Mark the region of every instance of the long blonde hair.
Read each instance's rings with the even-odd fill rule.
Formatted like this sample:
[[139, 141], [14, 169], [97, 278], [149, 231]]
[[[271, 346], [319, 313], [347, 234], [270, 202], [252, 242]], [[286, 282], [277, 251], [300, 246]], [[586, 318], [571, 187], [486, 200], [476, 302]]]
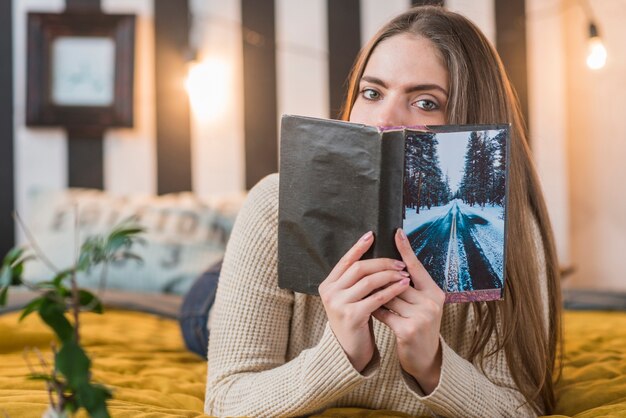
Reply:
[[[561, 303], [558, 266], [551, 226], [529, 149], [526, 130], [517, 98], [497, 53], [479, 29], [465, 17], [436, 6], [417, 6], [389, 21], [361, 51], [351, 73], [347, 97], [341, 117], [347, 121], [359, 91], [359, 82], [372, 51], [383, 40], [402, 33], [408, 33], [430, 39], [439, 51], [449, 73], [449, 94], [446, 120], [451, 124], [482, 124], [511, 123], [509, 167], [509, 195], [507, 211], [506, 282], [503, 302], [474, 303], [473, 308], [477, 318], [479, 328], [473, 339], [470, 360], [481, 359], [503, 349], [514, 381], [527, 400], [538, 413], [551, 413], [555, 405], [554, 381], [561, 364], [557, 365], [557, 351], [561, 346]], [[547, 275], [548, 325], [544, 318], [545, 310], [538, 278], [544, 269]], [[488, 342], [494, 334], [498, 343], [494, 352], [485, 353]], [[535, 224], [539, 227], [542, 245], [536, 245]]]

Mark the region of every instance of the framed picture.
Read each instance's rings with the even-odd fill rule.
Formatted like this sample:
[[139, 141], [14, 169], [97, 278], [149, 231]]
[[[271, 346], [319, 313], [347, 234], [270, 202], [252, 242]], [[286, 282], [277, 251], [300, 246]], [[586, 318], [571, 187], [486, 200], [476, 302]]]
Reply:
[[133, 123], [133, 95], [135, 15], [118, 15], [98, 13], [64, 13], [60, 14], [38, 13], [28, 13], [27, 100], [26, 122], [28, 126], [62, 126], [72, 130], [102, 131], [110, 127], [131, 127]]

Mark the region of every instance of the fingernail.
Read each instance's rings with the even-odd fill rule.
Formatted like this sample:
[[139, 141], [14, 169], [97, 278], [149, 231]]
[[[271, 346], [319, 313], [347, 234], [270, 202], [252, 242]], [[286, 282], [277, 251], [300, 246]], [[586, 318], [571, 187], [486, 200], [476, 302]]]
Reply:
[[404, 271], [400, 271], [399, 273], [402, 277], [409, 278], [410, 276], [410, 274], [408, 272]]
[[407, 285], [409, 283], [410, 279], [409, 278], [405, 278], [400, 281], [401, 285]]
[[404, 232], [402, 228], [398, 228], [397, 232], [399, 236], [402, 241], [406, 240], [406, 234]]
[[407, 266], [401, 261], [395, 261], [394, 263], [394, 267], [401, 270], [405, 268]]
[[368, 231], [367, 233], [363, 235], [360, 239], [360, 241], [365, 242], [369, 241], [372, 237], [373, 235], [372, 231]]

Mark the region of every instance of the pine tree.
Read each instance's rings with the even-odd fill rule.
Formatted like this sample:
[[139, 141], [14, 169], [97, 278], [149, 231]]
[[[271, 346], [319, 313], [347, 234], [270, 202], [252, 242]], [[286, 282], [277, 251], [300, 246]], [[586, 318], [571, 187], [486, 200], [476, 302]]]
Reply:
[[411, 135], [406, 138], [405, 151], [405, 175], [404, 204], [405, 208], [415, 208], [417, 214], [423, 206], [429, 209], [433, 206], [440, 205], [448, 199], [449, 191], [446, 195], [446, 184], [444, 181], [437, 152], [438, 141], [435, 133], [424, 133], [417, 135]]
[[505, 182], [506, 158], [506, 130], [502, 130], [493, 138], [493, 142], [495, 149], [496, 157], [494, 157], [496, 163], [494, 169], [494, 179], [493, 196], [492, 203], [499, 205], [503, 205], [504, 203], [506, 187]]
[[494, 171], [494, 150], [491, 144], [492, 144], [487, 132], [483, 132], [480, 136], [479, 146], [480, 150], [479, 155], [479, 176], [480, 180], [479, 199], [479, 204], [484, 207], [487, 203], [491, 201], [491, 192], [493, 188], [494, 180], [493, 169]]
[[443, 200], [442, 204], [446, 204], [450, 202], [453, 199], [450, 184], [450, 179], [447, 171], [446, 174], [444, 182], [443, 196]]
[[480, 154], [480, 138], [477, 132], [473, 131], [470, 134], [467, 145], [465, 157], [464, 172], [461, 183], [460, 190], [461, 199], [466, 203], [472, 206], [477, 203], [478, 199], [477, 195], [479, 187], [479, 181], [478, 170]]

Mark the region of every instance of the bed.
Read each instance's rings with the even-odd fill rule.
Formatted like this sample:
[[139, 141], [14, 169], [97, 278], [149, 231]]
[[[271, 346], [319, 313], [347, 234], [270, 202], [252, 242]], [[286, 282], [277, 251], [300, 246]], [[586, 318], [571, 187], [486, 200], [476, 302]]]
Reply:
[[[184, 293], [201, 275], [222, 258], [227, 239], [243, 195], [204, 199], [188, 194], [118, 197], [97, 190], [74, 190], [34, 192], [30, 205], [33, 209], [29, 226], [39, 245], [50, 258], [62, 264], [73, 254], [75, 207], [80, 206], [79, 224], [83, 233], [100, 233], [109, 229], [113, 220], [133, 216], [147, 227], [146, 244], [136, 251], [145, 260], [141, 265], [123, 264], [111, 269], [104, 299], [107, 309], [104, 315], [86, 314], [81, 328], [82, 340], [94, 363], [94, 379], [112, 388], [115, 397], [108, 404], [113, 417], [203, 417], [203, 399], [207, 365], [203, 358], [188, 351], [185, 347], [177, 319]], [[585, 292], [566, 292], [565, 297], [565, 354], [563, 375], [557, 386], [558, 396], [557, 416], [577, 417], [626, 416], [626, 296], [613, 293]], [[27, 293], [11, 292], [8, 309], [0, 310], [0, 417], [40, 417], [49, 402], [42, 382], [27, 379], [30, 370], [24, 355], [24, 347], [36, 348], [50, 356], [51, 331], [33, 314], [20, 324], [17, 309], [33, 297]], [[373, 411], [354, 408], [325, 410], [318, 417], [401, 417], [406, 415], [391, 411]], [[24, 271], [32, 281], [49, 279], [40, 264]], [[88, 287], [96, 284], [91, 277], [80, 277], [81, 285]], [[31, 353], [29, 363], [37, 364], [36, 357]]]
[[[102, 316], [91, 314], [84, 316], [83, 341], [94, 362], [94, 378], [112, 388], [115, 396], [108, 404], [113, 417], [202, 417], [206, 364], [205, 360], [185, 349], [177, 321], [170, 317], [143, 312], [109, 308]], [[557, 416], [582, 418], [593, 417], [626, 416], [626, 311], [579, 310], [567, 309], [564, 316], [565, 354], [563, 375], [557, 386], [558, 394]], [[38, 348], [45, 353], [53, 336], [34, 314], [18, 325], [18, 312], [0, 314], [0, 414], [14, 418], [40, 417], [48, 401], [41, 382], [28, 380], [29, 369], [24, 358], [24, 347]], [[373, 411], [353, 408], [323, 410], [317, 417], [403, 417], [407, 415], [391, 411]], [[31, 363], [36, 361], [31, 354]]]

